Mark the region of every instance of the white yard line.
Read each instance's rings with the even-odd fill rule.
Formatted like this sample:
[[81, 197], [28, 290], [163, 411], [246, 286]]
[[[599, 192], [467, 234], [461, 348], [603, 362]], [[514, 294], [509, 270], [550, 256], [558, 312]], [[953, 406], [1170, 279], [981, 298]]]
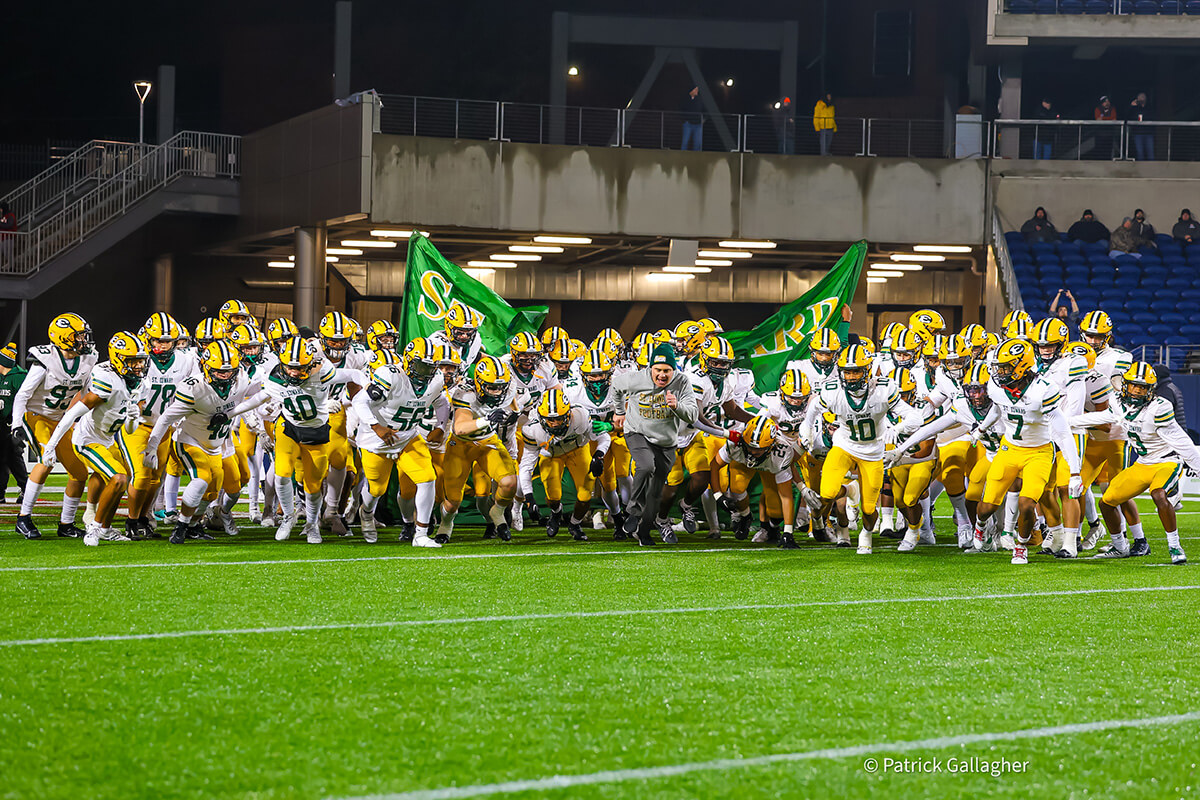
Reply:
[[755, 611], [788, 610], [801, 608], [891, 605], [902, 603], [941, 603], [945, 602], [1059, 597], [1089, 595], [1198, 590], [1200, 585], [1066, 590], [1040, 592], [914, 597], [853, 599], [776, 604], [740, 604], [721, 606], [645, 609], [603, 610], [595, 611], [399, 620], [247, 628], [209, 629], [133, 634], [125, 634], [9, 640], [0, 640], [0, 647], [17, 647], [81, 643], [156, 640], [214, 636], [296, 633], [315, 631], [375, 629], [572, 619], [626, 617]]
[[[722, 759], [662, 766], [603, 771], [577, 775], [556, 775], [542, 778], [364, 796], [345, 800], [451, 800], [527, 792], [550, 791], [581, 786], [652, 780], [700, 772], [715, 772], [818, 760], [833, 760], [881, 754], [945, 749], [970, 745], [1041, 739], [1114, 730], [1174, 726], [1200, 721], [1200, 710], [1181, 714], [1137, 719], [1098, 721], [1012, 731], [979, 733], [895, 742], [884, 742], [736, 759]], [[859, 765], [854, 768], [866, 774], [878, 772], [877, 759], [874, 767]], [[997, 760], [998, 756], [984, 756], [985, 760]]]

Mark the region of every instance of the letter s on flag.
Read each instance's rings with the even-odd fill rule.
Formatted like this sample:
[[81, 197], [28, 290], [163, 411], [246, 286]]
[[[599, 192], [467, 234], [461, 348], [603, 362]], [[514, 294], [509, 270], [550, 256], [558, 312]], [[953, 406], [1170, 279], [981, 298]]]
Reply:
[[426, 270], [420, 277], [421, 295], [418, 304], [418, 313], [427, 318], [436, 321], [442, 320], [448, 312], [450, 286], [443, 276], [431, 270]]

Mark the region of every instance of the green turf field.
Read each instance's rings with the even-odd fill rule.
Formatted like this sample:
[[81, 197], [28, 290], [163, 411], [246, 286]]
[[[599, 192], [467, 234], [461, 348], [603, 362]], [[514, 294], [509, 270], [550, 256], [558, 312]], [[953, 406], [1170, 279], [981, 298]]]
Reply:
[[[278, 543], [262, 528], [207, 543], [103, 543], [98, 549], [54, 538], [50, 504], [40, 519], [49, 539], [29, 543], [12, 534], [9, 504], [0, 535], [0, 796], [27, 798], [307, 798], [516, 796], [553, 798], [942, 797], [1189, 797], [1200, 791], [1199, 572], [1170, 565], [1158, 520], [1146, 518], [1153, 555], [1124, 561], [1062, 562], [1032, 555], [1029, 567], [1011, 567], [1007, 555], [961, 556], [944, 518], [940, 545], [905, 555], [878, 541], [872, 557], [812, 543], [789, 553], [729, 539], [641, 549], [597, 531], [589, 544], [547, 539], [529, 529], [510, 544], [480, 541], [478, 530], [460, 530], [451, 546], [430, 552], [400, 545], [389, 530], [375, 546], [358, 539]], [[999, 775], [949, 771], [971, 757], [1023, 766]], [[1182, 515], [1184, 544], [1200, 558], [1200, 516]], [[900, 773], [886, 760], [905, 758], [941, 773]]]

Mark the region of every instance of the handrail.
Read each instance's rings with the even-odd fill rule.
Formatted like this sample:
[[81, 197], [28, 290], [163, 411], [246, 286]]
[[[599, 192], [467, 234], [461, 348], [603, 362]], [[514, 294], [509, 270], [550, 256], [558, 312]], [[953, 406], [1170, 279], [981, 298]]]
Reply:
[[24, 224], [28, 224], [56, 203], [64, 203], [85, 184], [115, 173], [132, 159], [136, 160], [155, 146], [150, 145], [107, 140], [93, 140], [78, 148], [47, 169], [22, 184], [0, 199], [13, 211]]
[[998, 278], [1010, 311], [1024, 309], [1024, 304], [1012, 263], [999, 214], [994, 211], [992, 217], [992, 226], [993, 246], [999, 271]]
[[48, 261], [81, 242], [88, 236], [124, 213], [132, 206], [153, 192], [184, 176], [235, 178], [240, 174], [240, 136], [185, 131], [177, 134], [162, 145], [152, 146], [139, 158], [32, 229], [6, 234], [0, 248], [0, 275], [28, 275], [35, 272]]

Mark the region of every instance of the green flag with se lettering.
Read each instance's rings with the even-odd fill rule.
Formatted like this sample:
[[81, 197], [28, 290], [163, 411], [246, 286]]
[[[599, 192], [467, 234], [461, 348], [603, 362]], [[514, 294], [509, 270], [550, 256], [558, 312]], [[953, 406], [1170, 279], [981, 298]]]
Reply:
[[850, 247], [822, 279], [802, 296], [785, 305], [759, 325], [748, 331], [731, 331], [724, 334], [738, 356], [738, 365], [754, 372], [756, 392], [775, 391], [788, 362], [808, 356], [808, 339], [813, 332], [824, 327], [833, 328], [844, 341], [849, 327], [842, 317], [842, 310], [851, 303], [867, 253], [867, 242], [859, 241]]
[[400, 334], [402, 344], [444, 329], [443, 321], [453, 301], [457, 300], [481, 314], [485, 319], [479, 330], [484, 350], [488, 353], [499, 355], [508, 352], [508, 340], [519, 331], [537, 333], [549, 309], [545, 306], [514, 308], [493, 291], [444, 257], [426, 237], [414, 232], [409, 240]]

